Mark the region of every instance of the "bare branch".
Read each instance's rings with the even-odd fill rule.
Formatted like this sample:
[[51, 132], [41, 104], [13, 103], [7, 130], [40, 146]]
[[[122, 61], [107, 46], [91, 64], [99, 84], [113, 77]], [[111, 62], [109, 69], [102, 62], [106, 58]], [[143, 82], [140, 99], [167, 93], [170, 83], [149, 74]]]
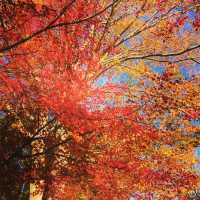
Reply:
[[197, 45], [196, 45], [192, 47], [188, 47], [188, 48], [183, 50], [179, 52], [177, 52], [166, 54], [160, 54], [162, 53], [155, 54], [151, 54], [142, 56], [138, 56], [128, 57], [123, 59], [122, 57], [121, 62], [124, 62], [130, 60], [136, 60], [145, 59], [157, 57], [176, 57], [184, 54], [196, 49], [200, 48], [200, 44], [199, 44]]

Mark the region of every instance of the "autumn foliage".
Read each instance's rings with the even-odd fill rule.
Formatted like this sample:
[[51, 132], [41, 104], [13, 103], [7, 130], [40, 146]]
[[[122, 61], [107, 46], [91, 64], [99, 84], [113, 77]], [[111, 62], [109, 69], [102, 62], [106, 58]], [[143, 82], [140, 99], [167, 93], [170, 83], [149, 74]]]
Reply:
[[[200, 14], [198, 1], [146, 0], [116, 0], [112, 1], [82, 0], [45, 0], [3, 0], [0, 4], [0, 157], [1, 166], [0, 196], [6, 200], [13, 199], [28, 198], [24, 188], [28, 188], [31, 183], [37, 187], [35, 193], [43, 193], [42, 199], [71, 200], [116, 200], [127, 199], [134, 195], [139, 199], [144, 192], [148, 200], [151, 194], [157, 199], [187, 198], [189, 192], [199, 186], [199, 175], [195, 173], [193, 166], [196, 161], [192, 156], [194, 147], [199, 144], [199, 127], [193, 124], [194, 119], [198, 121], [200, 112], [199, 79], [199, 29]], [[191, 70], [193, 72], [187, 76], [183, 74]]]

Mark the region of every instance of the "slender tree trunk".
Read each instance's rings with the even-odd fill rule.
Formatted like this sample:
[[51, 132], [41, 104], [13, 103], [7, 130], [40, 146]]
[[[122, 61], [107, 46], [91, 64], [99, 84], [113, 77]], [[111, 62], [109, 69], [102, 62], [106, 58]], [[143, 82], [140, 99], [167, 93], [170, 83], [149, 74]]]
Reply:
[[45, 149], [47, 150], [47, 154], [45, 154], [45, 165], [44, 180], [43, 178], [44, 182], [44, 189], [43, 191], [42, 200], [48, 200], [50, 197], [51, 196], [50, 191], [51, 184], [52, 182], [51, 177], [51, 173], [52, 167], [54, 160], [54, 153], [55, 149], [48, 151], [48, 149], [52, 146], [50, 145], [49, 147], [49, 144], [45, 144]]
[[49, 196], [49, 185], [46, 181], [45, 185], [42, 197], [42, 200], [48, 200]]

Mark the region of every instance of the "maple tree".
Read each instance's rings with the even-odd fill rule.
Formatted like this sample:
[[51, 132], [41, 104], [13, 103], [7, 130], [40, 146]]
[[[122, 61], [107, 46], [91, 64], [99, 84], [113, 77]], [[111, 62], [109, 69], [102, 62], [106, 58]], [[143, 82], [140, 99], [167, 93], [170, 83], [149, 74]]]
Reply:
[[[160, 14], [156, 9], [152, 9], [152, 17], [148, 15], [142, 14], [146, 11], [141, 11], [143, 19], [139, 18], [137, 15], [131, 16], [124, 15], [124, 20], [117, 22], [121, 25], [114, 27], [113, 31], [117, 33], [120, 37], [117, 43], [122, 49], [119, 54], [105, 58], [104, 63], [107, 67], [104, 71], [111, 70], [114, 68], [118, 70], [118, 73], [126, 73], [130, 84], [129, 90], [127, 97], [129, 103], [138, 103], [142, 106], [139, 110], [143, 117], [143, 123], [159, 126], [159, 130], [165, 131], [165, 135], [159, 143], [159, 149], [168, 157], [173, 157], [181, 162], [189, 162], [190, 167], [196, 162], [192, 155], [194, 147], [199, 144], [198, 137], [199, 128], [190, 122], [199, 119], [199, 97], [198, 93], [199, 89], [199, 73], [195, 72], [193, 77], [186, 81], [180, 72], [183, 65], [186, 67], [185, 71], [197, 68], [199, 64], [199, 57], [198, 48], [199, 50], [198, 37], [199, 33], [196, 21], [198, 20], [198, 2], [193, 1], [189, 2], [161, 1], [159, 5]], [[150, 70], [157, 67], [157, 73], [161, 70], [161, 76]], [[155, 37], [155, 41], [151, 40]], [[154, 7], [154, 4], [149, 5]], [[163, 140], [165, 144], [162, 144]]]
[[[198, 78], [191, 80], [182, 80], [174, 85], [173, 75], [170, 70], [176, 71], [181, 63], [189, 64], [193, 62], [198, 64], [198, 45], [199, 9], [198, 1], [123, 1], [119, 0], [111, 1], [79, 0], [75, 1], [4, 1], [0, 4], [1, 37], [0, 98], [3, 115], [1, 139], [1, 161], [6, 173], [14, 179], [2, 179], [0, 183], [4, 186], [9, 181], [28, 184], [34, 182], [43, 193], [43, 200], [50, 198], [57, 199], [124, 199], [129, 197], [132, 192], [159, 192], [161, 200], [186, 192], [196, 185], [198, 176], [192, 173], [190, 158], [182, 159], [182, 149], [188, 147], [189, 139], [181, 134], [178, 126], [165, 128], [169, 123], [173, 124], [170, 120], [177, 120], [179, 125], [183, 123], [188, 131], [192, 134], [194, 130], [185, 118], [198, 117], [198, 110], [199, 96], [194, 97], [193, 93], [198, 93]], [[126, 83], [112, 83], [112, 78], [123, 72], [127, 73], [133, 78], [137, 77], [139, 81], [137, 86]], [[167, 71], [159, 77], [152, 73], [147, 67], [156, 63], [163, 63]], [[163, 121], [163, 128], [157, 129], [153, 126], [155, 119], [162, 118], [170, 108], [169, 122]], [[0, 192], [7, 198], [13, 198], [9, 192], [13, 185], [9, 185]], [[109, 82], [100, 87], [96, 81], [105, 74]], [[180, 36], [178, 33], [187, 21], [192, 27]], [[189, 11], [195, 12], [195, 16], [189, 20], [187, 16]], [[187, 89], [187, 96], [182, 96], [181, 91]], [[176, 93], [172, 100], [167, 94]], [[151, 80], [154, 86], [144, 83]], [[14, 169], [16, 165], [20, 168], [20, 172]], [[180, 110], [185, 115], [179, 118]], [[185, 155], [192, 149], [185, 149]], [[11, 147], [7, 152], [5, 145]]]

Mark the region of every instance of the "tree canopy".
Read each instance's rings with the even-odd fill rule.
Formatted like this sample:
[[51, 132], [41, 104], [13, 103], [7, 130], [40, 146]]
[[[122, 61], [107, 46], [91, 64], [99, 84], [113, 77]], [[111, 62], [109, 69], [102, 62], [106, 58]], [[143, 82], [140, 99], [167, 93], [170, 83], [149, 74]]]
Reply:
[[187, 198], [189, 192], [199, 187], [199, 175], [194, 168], [194, 164], [199, 161], [193, 157], [194, 147], [199, 146], [200, 97], [199, 93], [200, 69], [199, 41], [200, 13], [200, 5], [198, 0], [185, 0], [181, 1], [171, 0], [47, 0], [1, 0], [0, 5], [0, 159], [1, 165], [0, 176], [0, 198], [7, 200], [25, 198], [24, 188], [35, 183], [36, 193], [43, 192], [42, 200], [52, 199], [89, 200], [119, 200], [128, 199], [133, 194], [139, 197], [144, 192], [147, 200], [152, 192], [157, 199]]

